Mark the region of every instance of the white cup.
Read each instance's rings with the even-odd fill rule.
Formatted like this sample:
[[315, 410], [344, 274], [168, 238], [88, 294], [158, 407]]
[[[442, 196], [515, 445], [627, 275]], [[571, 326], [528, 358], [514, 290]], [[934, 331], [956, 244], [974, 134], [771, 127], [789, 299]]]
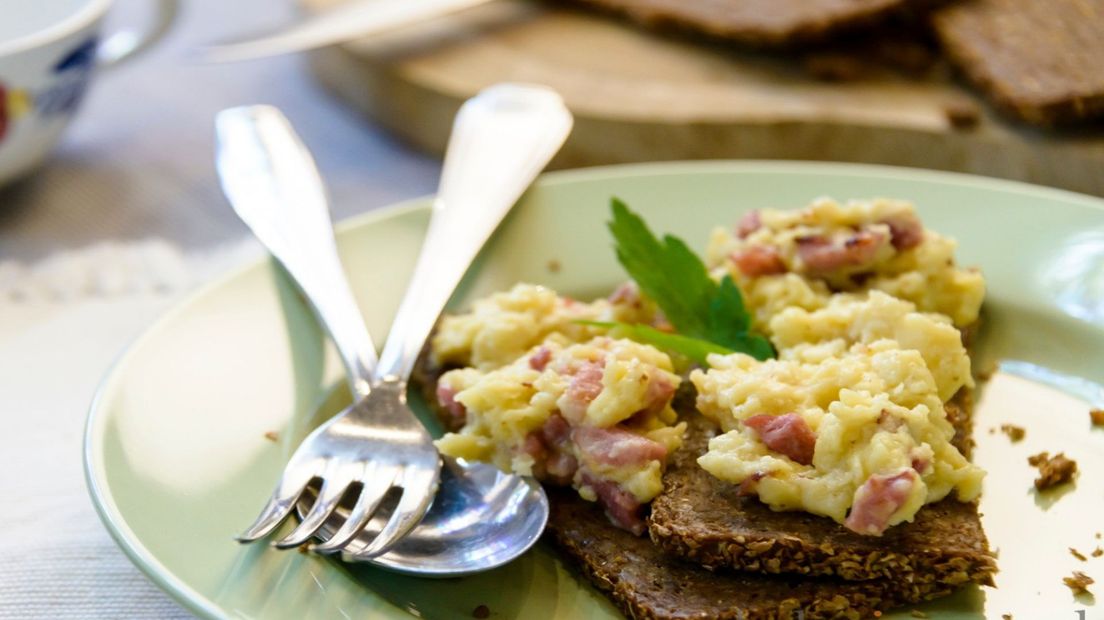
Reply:
[[167, 31], [176, 11], [177, 0], [157, 0], [157, 13], [147, 32], [124, 31], [101, 38], [101, 24], [113, 0], [9, 0], [0, 4], [0, 186], [30, 171], [46, 158], [73, 116], [89, 83], [99, 69], [116, 65], [150, 46]]

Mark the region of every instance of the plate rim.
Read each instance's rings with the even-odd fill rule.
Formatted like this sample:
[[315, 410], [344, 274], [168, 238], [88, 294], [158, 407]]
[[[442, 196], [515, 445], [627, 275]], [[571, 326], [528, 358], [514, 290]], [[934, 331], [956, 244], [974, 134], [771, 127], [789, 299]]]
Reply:
[[[82, 466], [86, 487], [95, 510], [108, 533], [131, 562], [151, 581], [189, 611], [205, 618], [227, 618], [226, 613], [215, 603], [179, 578], [154, 555], [128, 526], [113, 497], [105, 477], [102, 448], [107, 418], [105, 403], [113, 393], [135, 351], [166, 328], [169, 323], [214, 291], [272, 259], [262, 255], [222, 274], [185, 295], [145, 327], [139, 335], [128, 342], [107, 368], [95, 391], [87, 412], [82, 437]], [[1076, 203], [1104, 212], [1104, 199], [1068, 190], [966, 173], [874, 164], [793, 160], [701, 160], [631, 163], [554, 171], [543, 173], [533, 185], [542, 187], [613, 178], [695, 173], [784, 173], [799, 174], [834, 173], [855, 177], [872, 176], [886, 179], [909, 180], [974, 188], [1005, 193], [1028, 193], [1044, 198]], [[405, 213], [427, 209], [433, 198], [433, 193], [401, 201], [344, 219], [336, 224], [336, 235]]]

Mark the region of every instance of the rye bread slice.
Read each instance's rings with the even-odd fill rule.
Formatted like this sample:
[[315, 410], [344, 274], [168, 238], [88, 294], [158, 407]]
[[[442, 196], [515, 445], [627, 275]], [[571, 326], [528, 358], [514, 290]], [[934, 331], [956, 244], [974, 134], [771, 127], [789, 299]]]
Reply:
[[1000, 107], [1026, 122], [1042, 125], [1066, 123], [1104, 116], [1104, 6], [1104, 0], [969, 0], [940, 9], [931, 16], [934, 28], [949, 58]]
[[637, 537], [610, 524], [598, 506], [564, 489], [550, 489], [551, 511], [547, 533], [566, 557], [571, 558], [584, 576], [615, 603], [627, 617], [639, 620], [682, 620], [714, 618], [724, 620], [858, 619], [875, 617], [878, 612], [943, 596], [953, 590], [953, 586], [941, 584], [914, 584], [893, 580], [846, 581], [835, 578], [767, 575], [723, 570], [714, 572], [664, 553], [646, 537]]
[[[639, 620], [699, 620], [712, 617], [721, 620], [789, 620], [800, 616], [808, 620], [835, 619], [857, 620], [891, 608], [935, 599], [953, 592], [956, 586], [939, 582], [912, 583], [896, 579], [849, 581], [833, 577], [811, 577], [800, 575], [771, 575], [722, 569], [715, 571], [666, 553], [646, 536], [636, 536], [611, 524], [597, 504], [583, 500], [572, 489], [548, 488], [551, 510], [546, 536], [576, 565], [585, 578], [612, 600], [626, 616]], [[439, 421], [450, 430], [458, 430], [458, 422], [440, 407], [435, 398], [437, 381], [444, 369], [433, 367], [423, 353], [411, 379]], [[679, 411], [693, 410], [693, 390], [681, 389], [675, 399]], [[693, 413], [694, 420], [706, 420], [699, 414]]]
[[756, 47], [785, 47], [821, 42], [839, 33], [880, 23], [896, 15], [927, 9], [942, 0], [577, 0], [584, 4], [626, 16], [645, 25], [655, 27], [675, 27]]
[[[849, 580], [896, 579], [917, 587], [954, 586], [972, 582], [991, 586], [996, 564], [981, 525], [976, 504], [960, 502], [952, 498], [922, 508], [913, 522], [892, 527], [881, 537], [860, 536], [829, 519], [802, 512], [774, 512], [755, 497], [739, 497], [736, 485], [721, 482], [702, 469], [695, 460], [706, 450], [709, 439], [719, 431], [711, 421], [695, 412], [682, 415], [690, 427], [682, 449], [674, 455], [664, 478], [664, 492], [653, 501], [648, 531], [653, 541], [667, 552], [710, 568], [724, 567], [773, 574], [830, 575]], [[968, 393], [948, 405], [949, 418], [956, 428], [955, 444], [969, 453]]]

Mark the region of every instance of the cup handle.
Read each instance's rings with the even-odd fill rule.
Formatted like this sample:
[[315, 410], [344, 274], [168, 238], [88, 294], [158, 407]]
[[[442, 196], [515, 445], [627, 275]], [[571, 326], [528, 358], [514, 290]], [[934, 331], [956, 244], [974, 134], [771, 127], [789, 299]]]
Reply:
[[153, 20], [147, 27], [146, 31], [127, 29], [114, 33], [101, 43], [97, 51], [98, 66], [102, 68], [112, 68], [142, 53], [154, 44], [168, 32], [179, 10], [179, 0], [155, 0], [155, 12]]

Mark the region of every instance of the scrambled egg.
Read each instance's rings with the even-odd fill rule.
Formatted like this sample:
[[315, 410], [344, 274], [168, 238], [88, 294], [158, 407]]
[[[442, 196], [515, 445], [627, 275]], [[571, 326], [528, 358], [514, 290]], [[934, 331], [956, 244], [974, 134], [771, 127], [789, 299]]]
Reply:
[[946, 316], [916, 312], [913, 304], [890, 296], [879, 291], [871, 291], [868, 295], [836, 294], [820, 309], [811, 311], [798, 307], [790, 307], [776, 314], [769, 323], [772, 340], [782, 359], [793, 359], [809, 355], [809, 347], [819, 347], [822, 355], [839, 355], [851, 344], [860, 343], [870, 344], [881, 339], [892, 339], [903, 349], [911, 349], [919, 352], [935, 381], [939, 398], [946, 403], [962, 386], [973, 387], [970, 360], [962, 343], [961, 335]]
[[[828, 517], [866, 534], [912, 519], [921, 507], [954, 493], [963, 502], [977, 498], [984, 474], [949, 443], [954, 434], [943, 405], [961, 389], [974, 386], [959, 329], [976, 322], [986, 287], [980, 273], [955, 266], [955, 242], [923, 227], [910, 203], [888, 200], [839, 203], [824, 198], [798, 211], [761, 210], [743, 219], [736, 230], [714, 230], [706, 258], [716, 278], [732, 274], [759, 329], [773, 341], [780, 358], [761, 362], [742, 354], [709, 356], [711, 369], [691, 372], [700, 411], [720, 424], [725, 433], [713, 439], [698, 464], [718, 479], [737, 483], [776, 510], [802, 510]], [[638, 322], [666, 328], [662, 313], [631, 286], [593, 303], [577, 302], [538, 285], [521, 284], [475, 303], [470, 313], [443, 317], [430, 346], [437, 364], [459, 368], [443, 374], [438, 384], [463, 411], [465, 427], [437, 441], [443, 454], [493, 462], [502, 469], [574, 486], [587, 500], [601, 499], [616, 522], [639, 533], [642, 522], [614, 518], [621, 492], [644, 504], [662, 492], [662, 473], [667, 456], [681, 445], [684, 428], [669, 404], [679, 380], [667, 355], [647, 345], [607, 337], [603, 328], [580, 325], [577, 320]], [[877, 515], [871, 522], [852, 522], [864, 501]], [[886, 494], [892, 495], [892, 514], [884, 507]]]
[[436, 362], [445, 366], [462, 366], [488, 370], [512, 363], [552, 333], [572, 342], [583, 342], [606, 330], [577, 324], [577, 320], [640, 322], [650, 322], [654, 316], [654, 306], [641, 302], [639, 298], [613, 303], [605, 299], [585, 303], [557, 295], [555, 291], [542, 286], [520, 283], [509, 290], [476, 301], [469, 313], [444, 316], [431, 343], [431, 350]]
[[[466, 408], [466, 423], [460, 432], [447, 434], [436, 442], [442, 454], [490, 462], [507, 471], [534, 476], [540, 451], [529, 449], [534, 433], [542, 433], [552, 417], [561, 414], [568, 424], [565, 430], [583, 427], [627, 431], [656, 443], [668, 455], [681, 445], [685, 423], [676, 424], [676, 415], [669, 402], [681, 378], [672, 372], [670, 357], [652, 347], [627, 340], [598, 337], [584, 343], [575, 343], [555, 333], [537, 347], [503, 367], [487, 371], [471, 368], [449, 371], [442, 376], [439, 384], [455, 392], [455, 400]], [[611, 459], [574, 440], [574, 436], [565, 436], [558, 447], [574, 460], [578, 468], [572, 472], [572, 481], [586, 499], [595, 499], [594, 489], [581, 477], [585, 473], [598, 479], [615, 481], [642, 503], [650, 501], [662, 490], [662, 469], [666, 458], [635, 458]], [[584, 398], [579, 397], [580, 376], [589, 368], [595, 372], [591, 392]]]
[[[868, 344], [860, 342], [841, 352], [836, 341], [820, 345], [803, 345], [780, 359], [761, 362], [742, 354], [710, 356], [711, 370], [693, 372], [690, 378], [699, 391], [697, 406], [702, 413], [718, 422], [728, 432], [711, 440], [708, 451], [698, 463], [717, 478], [736, 483], [757, 479], [755, 490], [761, 500], [777, 510], [805, 510], [843, 523], [861, 486], [874, 475], [890, 475], [915, 468], [921, 480], [910, 489], [910, 497], [893, 514], [888, 526], [911, 519], [923, 504], [940, 500], [954, 490], [961, 501], [970, 501], [978, 496], [984, 472], [967, 461], [950, 442], [955, 432], [946, 417], [937, 382], [920, 351], [902, 348], [895, 340], [880, 339]], [[758, 414], [777, 416], [791, 413], [799, 415], [816, 436], [811, 463], [803, 464], [767, 448], [756, 431], [741, 423]]]
[[[790, 306], [813, 310], [827, 305], [834, 291], [879, 290], [915, 304], [920, 310], [949, 316], [957, 327], [964, 327], [976, 321], [985, 290], [983, 277], [976, 271], [958, 268], [953, 260], [957, 242], [922, 227], [911, 203], [885, 199], [840, 203], [823, 197], [802, 210], [762, 210], [755, 213], [755, 221], [735, 232], [724, 227], [713, 230], [707, 251], [707, 264], [721, 273], [730, 273], [742, 289], [760, 327], [766, 328], [771, 316]], [[772, 273], [748, 276], [734, 259], [749, 249], [769, 249], [771, 259], [777, 261], [777, 268], [764, 270]], [[821, 266], [809, 262], [815, 258]]]

